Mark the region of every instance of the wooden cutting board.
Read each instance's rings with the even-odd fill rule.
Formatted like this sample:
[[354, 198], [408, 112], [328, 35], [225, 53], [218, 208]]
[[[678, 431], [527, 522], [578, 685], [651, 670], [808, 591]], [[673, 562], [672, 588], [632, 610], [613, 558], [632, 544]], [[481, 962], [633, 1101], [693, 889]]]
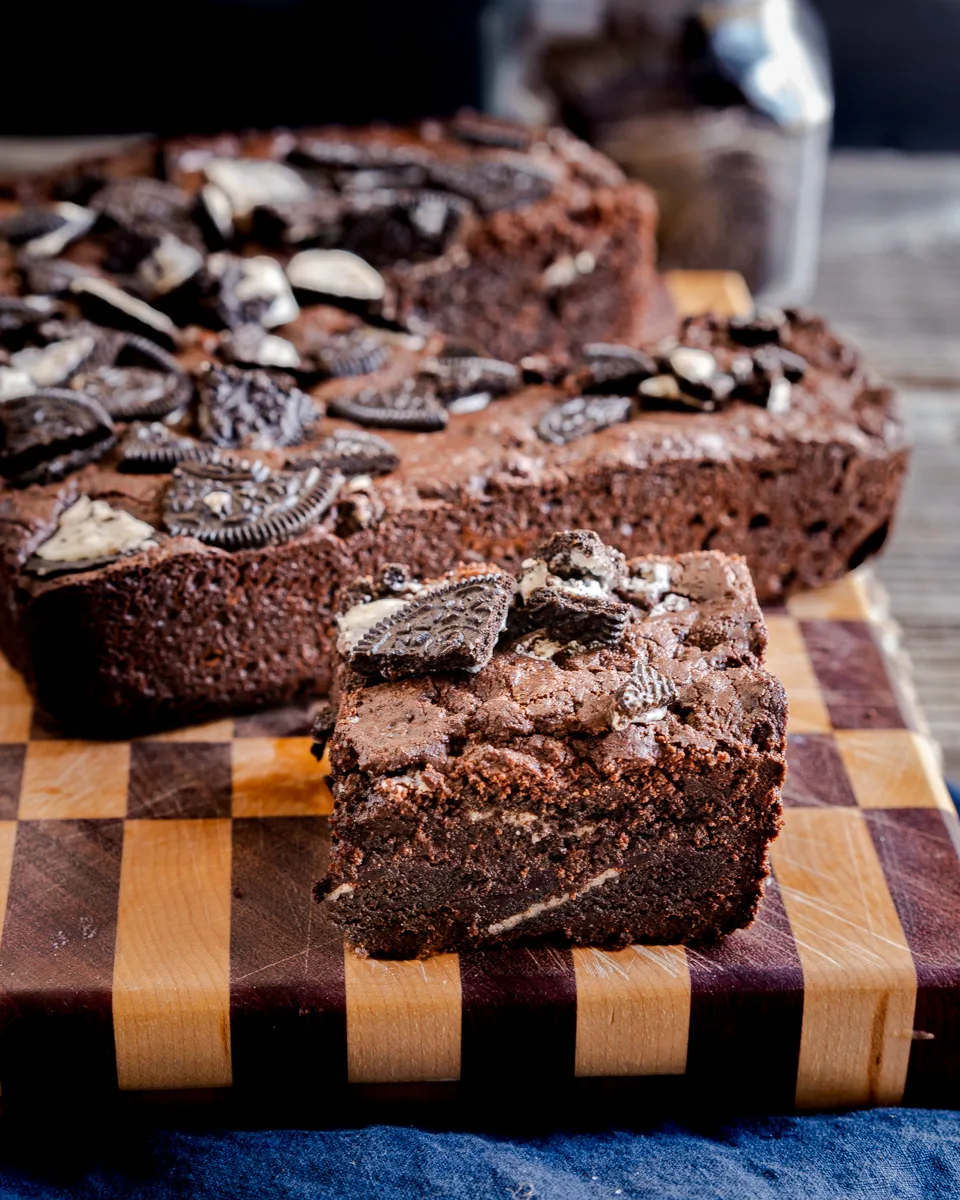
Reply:
[[[17, 673], [0, 663], [0, 1085], [3, 1095], [212, 1088], [268, 1096], [296, 1091], [332, 1095], [355, 1084], [460, 1081], [461, 1093], [535, 1083], [548, 1089], [580, 1079], [640, 1078], [718, 1102], [768, 1107], [960, 1102], [960, 830], [938, 764], [861, 573], [769, 612], [770, 668], [784, 681], [791, 701], [785, 827], [772, 851], [773, 873], [757, 924], [710, 950], [639, 946], [616, 952], [510, 949], [396, 964], [362, 960], [349, 952], [309, 892], [325, 868], [331, 798], [309, 753], [309, 712], [281, 710], [119, 744], [63, 740], [37, 715]], [[679, 308], [741, 308], [746, 298], [737, 276], [675, 275], [668, 281]]]

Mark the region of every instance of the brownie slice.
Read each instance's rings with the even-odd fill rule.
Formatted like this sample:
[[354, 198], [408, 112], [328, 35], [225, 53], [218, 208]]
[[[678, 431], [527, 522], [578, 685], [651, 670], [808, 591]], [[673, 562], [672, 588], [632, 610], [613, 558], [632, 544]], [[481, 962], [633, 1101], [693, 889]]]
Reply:
[[[588, 525], [629, 555], [714, 549], [746, 556], [761, 598], [768, 602], [838, 577], [880, 549], [893, 519], [907, 462], [907, 448], [892, 396], [820, 318], [802, 311], [741, 321], [702, 317], [684, 322], [676, 339], [646, 346], [607, 345], [522, 365], [457, 354], [443, 338], [410, 339], [328, 306], [313, 306], [282, 331], [303, 357], [321, 351], [337, 369], [360, 370], [309, 386], [314, 411], [290, 378], [231, 366], [223, 389], [201, 374], [198, 412], [174, 425], [155, 421], [95, 425], [96, 445], [76, 452], [101, 458], [46, 484], [0, 489], [0, 641], [51, 714], [74, 728], [100, 737], [322, 694], [330, 686], [334, 612], [353, 576], [404, 560], [419, 577], [437, 576], [459, 561], [494, 562], [513, 571], [552, 530]], [[340, 471], [343, 483], [314, 478], [302, 504], [280, 524], [258, 521], [220, 544], [167, 508], [187, 495], [172, 469], [216, 493], [189, 465], [210, 454], [258, 461], [268, 472], [297, 470], [305, 484], [311, 464]], [[81, 499], [102, 502], [151, 528], [148, 536], [58, 567], [38, 561], [65, 515]], [[197, 347], [179, 356], [183, 368], [204, 359]], [[57, 444], [50, 470], [67, 461]]]
[[[335, 799], [330, 870], [316, 891], [358, 953], [400, 958], [521, 941], [621, 947], [635, 942], [707, 942], [751, 923], [761, 896], [769, 844], [779, 828], [787, 704], [783, 686], [762, 667], [766, 633], [745, 562], [715, 552], [625, 560], [591, 533], [557, 534], [524, 565], [508, 622], [495, 649], [469, 671], [443, 669], [443, 649], [430, 642], [431, 627], [451, 639], [450, 600], [458, 588], [494, 587], [497, 568], [475, 566], [418, 586], [403, 578], [399, 591], [367, 580], [339, 620], [343, 668], [338, 720], [329, 746]], [[466, 599], [460, 613], [475, 626], [476, 603]], [[406, 654], [403, 677], [394, 671], [398, 647]]]

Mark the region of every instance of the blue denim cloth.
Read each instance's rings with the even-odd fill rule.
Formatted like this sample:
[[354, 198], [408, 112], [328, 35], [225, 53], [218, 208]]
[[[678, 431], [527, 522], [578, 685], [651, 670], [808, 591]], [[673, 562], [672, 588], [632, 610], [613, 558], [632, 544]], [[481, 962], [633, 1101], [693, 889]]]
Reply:
[[58, 1130], [48, 1125], [37, 1148], [28, 1151], [8, 1134], [0, 1134], [0, 1200], [12, 1197], [82, 1200], [129, 1197], [139, 1200], [290, 1197], [302, 1200], [412, 1200], [423, 1197], [505, 1200], [639, 1200], [795, 1200], [905, 1200], [960, 1196], [960, 1113], [912, 1110], [876, 1110], [841, 1115], [752, 1119], [724, 1125], [663, 1124], [641, 1132], [561, 1133], [530, 1139], [381, 1126], [343, 1131], [161, 1132], [116, 1136], [100, 1145], [84, 1136], [81, 1153], [58, 1153]]

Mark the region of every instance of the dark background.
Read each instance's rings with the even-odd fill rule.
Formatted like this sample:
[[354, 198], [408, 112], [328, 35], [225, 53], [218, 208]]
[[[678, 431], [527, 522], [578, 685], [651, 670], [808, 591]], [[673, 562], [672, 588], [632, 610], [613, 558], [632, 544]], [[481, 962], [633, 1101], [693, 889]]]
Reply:
[[[11, 135], [155, 131], [214, 131], [222, 128], [415, 117], [476, 103], [480, 92], [477, 17], [484, 0], [169, 0], [165, 3], [40, 5], [33, 0], [9, 0], [3, 13], [4, 91], [0, 132]], [[956, 0], [815, 0], [830, 37], [837, 97], [836, 144], [938, 150], [960, 149], [960, 2]]]

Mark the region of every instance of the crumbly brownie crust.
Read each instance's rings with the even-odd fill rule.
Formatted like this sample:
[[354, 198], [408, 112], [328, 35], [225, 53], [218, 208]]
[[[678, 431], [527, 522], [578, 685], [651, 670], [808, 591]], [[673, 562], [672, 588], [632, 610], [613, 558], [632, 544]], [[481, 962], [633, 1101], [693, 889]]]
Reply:
[[587, 649], [559, 646], [548, 629], [518, 636], [507, 631], [491, 661], [477, 673], [431, 673], [389, 682], [346, 671], [336, 728], [329, 745], [335, 795], [330, 870], [317, 893], [359, 952], [402, 958], [519, 940], [618, 947], [637, 942], [709, 941], [751, 922], [760, 898], [769, 842], [779, 827], [787, 698], [780, 683], [761, 668], [766, 632], [744, 562], [714, 553], [629, 562], [631, 584], [618, 592], [633, 599], [627, 629], [618, 645]]

